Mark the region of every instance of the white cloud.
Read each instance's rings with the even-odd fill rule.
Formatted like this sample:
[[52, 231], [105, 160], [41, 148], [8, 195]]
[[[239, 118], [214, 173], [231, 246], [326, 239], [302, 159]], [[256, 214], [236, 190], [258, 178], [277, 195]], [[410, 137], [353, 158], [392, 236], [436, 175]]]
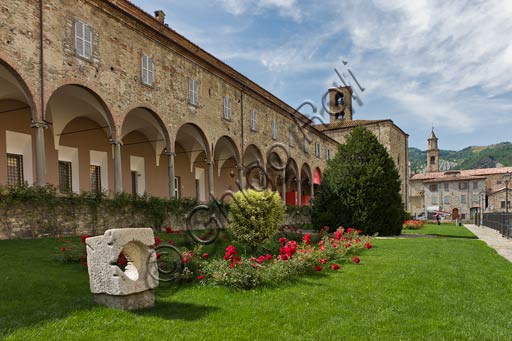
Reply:
[[302, 15], [295, 0], [218, 0], [230, 14], [238, 16], [248, 14], [260, 14], [268, 10], [277, 10], [279, 14], [284, 17], [289, 17], [296, 21], [301, 21]]

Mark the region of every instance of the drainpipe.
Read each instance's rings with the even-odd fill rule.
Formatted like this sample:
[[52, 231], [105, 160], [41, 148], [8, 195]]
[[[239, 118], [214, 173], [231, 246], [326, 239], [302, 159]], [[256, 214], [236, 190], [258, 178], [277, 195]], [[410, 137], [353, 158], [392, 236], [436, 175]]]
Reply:
[[39, 59], [40, 73], [40, 100], [41, 120], [36, 116], [35, 120], [32, 121], [31, 127], [36, 129], [35, 140], [36, 171], [36, 185], [41, 186], [46, 186], [46, 159], [45, 152], [44, 131], [47, 127], [44, 121], [45, 110], [44, 105], [44, 48], [43, 25], [43, 0], [39, 0], [39, 31], [40, 53]]
[[241, 120], [241, 146], [240, 165], [241, 169], [239, 175], [240, 186], [242, 190], [245, 189], [245, 172], [243, 163], [244, 151], [244, 102], [243, 104], [244, 97], [244, 93], [243, 86], [240, 91], [241, 101], [241, 116], [240, 114]]

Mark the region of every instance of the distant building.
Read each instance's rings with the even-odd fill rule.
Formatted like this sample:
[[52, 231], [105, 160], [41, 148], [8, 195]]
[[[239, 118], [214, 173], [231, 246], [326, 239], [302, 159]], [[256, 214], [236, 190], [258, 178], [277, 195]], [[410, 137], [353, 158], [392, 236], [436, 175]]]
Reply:
[[507, 172], [512, 172], [512, 167], [491, 168], [466, 170], [439, 171], [439, 158], [438, 139], [433, 130], [428, 140], [427, 163], [427, 172], [423, 174], [414, 174], [409, 181], [410, 190], [409, 203], [409, 211], [414, 215], [430, 210], [437, 210], [450, 213], [453, 219], [460, 214], [461, 220], [469, 221], [474, 219], [474, 215], [482, 209], [491, 212], [505, 211], [505, 189], [503, 177]]

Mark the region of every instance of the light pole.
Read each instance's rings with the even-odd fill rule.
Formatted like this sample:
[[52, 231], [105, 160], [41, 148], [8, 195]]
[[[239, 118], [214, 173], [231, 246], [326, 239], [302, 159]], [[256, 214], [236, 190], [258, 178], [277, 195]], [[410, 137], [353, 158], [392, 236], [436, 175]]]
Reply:
[[485, 203], [485, 193], [483, 189], [479, 194], [480, 202], [480, 221], [479, 225], [480, 227], [483, 223], [483, 214]]
[[508, 213], [508, 206], [509, 208], [508, 201], [508, 187], [511, 175], [510, 172], [507, 171], [504, 175], [503, 178], [505, 185], [505, 196], [506, 194], [505, 203], [505, 212]]

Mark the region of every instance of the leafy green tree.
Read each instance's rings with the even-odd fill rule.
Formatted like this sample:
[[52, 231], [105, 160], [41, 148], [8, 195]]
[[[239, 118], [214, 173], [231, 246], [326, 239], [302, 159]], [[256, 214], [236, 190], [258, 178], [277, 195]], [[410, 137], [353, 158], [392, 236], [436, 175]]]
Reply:
[[336, 227], [340, 226], [361, 229], [365, 234], [394, 235], [400, 234], [404, 215], [404, 211], [400, 191], [401, 184], [398, 172], [392, 159], [371, 131], [359, 125], [347, 137], [345, 144], [340, 145], [336, 156], [329, 162], [317, 195], [313, 201], [312, 214], [312, 221], [314, 225]]

